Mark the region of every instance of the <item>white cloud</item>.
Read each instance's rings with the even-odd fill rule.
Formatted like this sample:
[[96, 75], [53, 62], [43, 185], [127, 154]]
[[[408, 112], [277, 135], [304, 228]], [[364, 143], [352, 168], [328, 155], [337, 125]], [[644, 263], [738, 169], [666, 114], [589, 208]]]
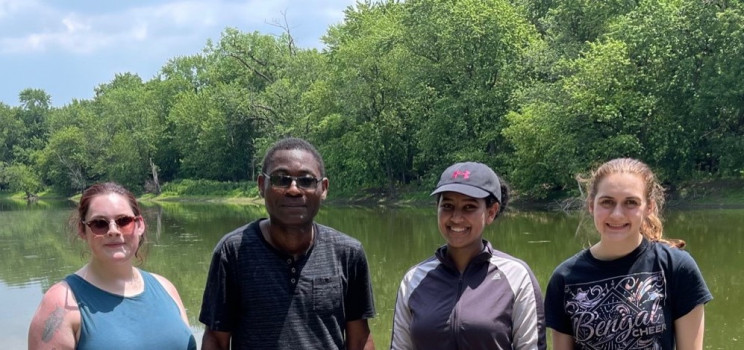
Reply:
[[91, 53], [110, 46], [122, 41], [130, 41], [136, 39], [137, 32], [132, 29], [125, 31], [120, 30], [114, 31], [104, 30], [88, 19], [74, 19], [75, 15], [62, 18], [55, 23], [53, 30], [44, 30], [33, 32], [20, 36], [0, 39], [0, 52], [22, 54], [37, 52], [60, 51], [81, 54]]
[[90, 98], [94, 87], [113, 78], [116, 73], [131, 72], [139, 75], [144, 79], [150, 79], [170, 58], [200, 53], [209, 38], [216, 43], [225, 27], [232, 27], [244, 32], [258, 31], [265, 34], [280, 34], [282, 29], [273, 25], [274, 21], [284, 23], [283, 12], [296, 43], [300, 47], [322, 48], [321, 38], [331, 24], [336, 24], [343, 19], [343, 10], [357, 0], [136, 0], [118, 1], [84, 0], [69, 1], [47, 0], [0, 0], [0, 81], [0, 102], [10, 104], [17, 103], [18, 92], [28, 87], [41, 88], [49, 93], [57, 105], [69, 102], [72, 98]]
[[27, 23], [25, 32], [6, 34], [0, 37], [0, 53], [11, 54], [22, 54], [38, 52], [60, 51], [78, 54], [88, 54], [111, 48], [121, 49], [134, 45], [141, 47], [143, 41], [150, 40], [149, 45], [157, 48], [160, 36], [178, 36], [189, 39], [209, 28], [221, 25], [222, 19], [229, 19], [237, 15], [245, 15], [248, 11], [245, 5], [241, 6], [220, 2], [196, 1], [177, 2], [131, 8], [123, 11], [93, 14], [65, 13], [46, 4], [22, 8], [7, 0], [0, 0], [0, 13], [6, 14], [12, 12], [6, 8], [12, 8], [19, 24], [24, 18], [40, 17]]
[[62, 24], [66, 27], [67, 32], [72, 33], [82, 31], [90, 30], [90, 26], [80, 21], [73, 16], [70, 16], [62, 19]]
[[[80, 55], [91, 54], [110, 49], [163, 50], [164, 43], [177, 41], [190, 42], [197, 40], [202, 46], [208, 37], [228, 26], [248, 31], [256, 30], [278, 34], [282, 30], [272, 24], [283, 22], [282, 13], [286, 13], [288, 22], [293, 34], [300, 45], [316, 46], [322, 32], [304, 33], [314, 24], [306, 22], [339, 22], [343, 17], [342, 9], [354, 0], [336, 0], [334, 5], [322, 0], [256, 0], [235, 2], [199, 0], [170, 2], [95, 13], [70, 12], [53, 7], [54, 2], [42, 3], [32, 1], [0, 0], [0, 17], [13, 13], [12, 20], [0, 25], [0, 54], [22, 54], [52, 52], [64, 52]], [[295, 31], [298, 22], [305, 22]]]
[[31, 8], [35, 6], [36, 2], [31, 0], [27, 1], [21, 0], [0, 0], [0, 19], [5, 17], [9, 17], [14, 14], [23, 11], [27, 8]]

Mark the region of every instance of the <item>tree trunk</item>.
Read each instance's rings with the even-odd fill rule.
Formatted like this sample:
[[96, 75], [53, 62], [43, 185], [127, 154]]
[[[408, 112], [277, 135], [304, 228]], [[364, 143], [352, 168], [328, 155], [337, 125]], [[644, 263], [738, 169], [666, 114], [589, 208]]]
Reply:
[[156, 194], [160, 194], [161, 193], [161, 189], [158, 178], [157, 167], [152, 160], [152, 158], [149, 158], [149, 160], [151, 168], [153, 180], [153, 182], [155, 186]]

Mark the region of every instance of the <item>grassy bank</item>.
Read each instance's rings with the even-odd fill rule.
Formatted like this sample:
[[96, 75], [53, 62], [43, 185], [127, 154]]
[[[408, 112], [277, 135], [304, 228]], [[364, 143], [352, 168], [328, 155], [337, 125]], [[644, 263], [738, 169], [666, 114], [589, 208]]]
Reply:
[[744, 179], [724, 179], [720, 180], [710, 180], [684, 183], [675, 188], [673, 187], [669, 192], [668, 201], [669, 207], [692, 208], [719, 208], [734, 207], [739, 208], [744, 207]]
[[[27, 200], [26, 196], [24, 192], [18, 192], [0, 191], [0, 199], [12, 201], [19, 201], [26, 202]], [[69, 196], [62, 194], [49, 190], [36, 194], [38, 200], [56, 200], [65, 199], [69, 198]]]
[[250, 204], [257, 204], [262, 203], [259, 196], [256, 182], [221, 182], [206, 180], [192, 180], [186, 179], [166, 183], [162, 186], [160, 195], [148, 194], [143, 195], [140, 199], [146, 201], [191, 201], [224, 202]]

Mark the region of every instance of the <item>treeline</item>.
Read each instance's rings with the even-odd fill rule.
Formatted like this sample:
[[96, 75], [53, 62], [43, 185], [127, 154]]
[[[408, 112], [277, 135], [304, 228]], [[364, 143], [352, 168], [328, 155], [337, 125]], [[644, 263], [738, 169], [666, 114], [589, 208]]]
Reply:
[[468, 159], [489, 163], [524, 195], [539, 199], [577, 186], [573, 177], [598, 163], [617, 156], [639, 157], [653, 166], [665, 182], [744, 176], [744, 2], [719, 0], [410, 0], [360, 3], [347, 9], [344, 23], [328, 28], [322, 51], [297, 47], [288, 29], [281, 37], [227, 28], [218, 42], [208, 42], [201, 53], [172, 59], [148, 82], [127, 72], [96, 88], [92, 100], [75, 100], [60, 108], [51, 107], [49, 95], [38, 89], [20, 91], [18, 108], [0, 104], [0, 188], [26, 191], [30, 196], [48, 186], [64, 193], [74, 193], [99, 180], [115, 180], [139, 191], [157, 191], [161, 183], [181, 179], [244, 181], [256, 178], [265, 149], [278, 138], [291, 135], [306, 138], [319, 147], [335, 188], [350, 191], [369, 190], [394, 194], [401, 187], [420, 184], [429, 189], [443, 168], [453, 162]]

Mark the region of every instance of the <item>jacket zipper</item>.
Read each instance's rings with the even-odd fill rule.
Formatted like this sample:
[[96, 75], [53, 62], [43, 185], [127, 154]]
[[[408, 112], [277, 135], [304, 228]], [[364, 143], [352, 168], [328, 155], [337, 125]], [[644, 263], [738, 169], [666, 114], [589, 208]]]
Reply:
[[459, 312], [460, 302], [459, 304], [459, 299], [464, 291], [463, 290], [464, 278], [469, 269], [471, 264], [468, 264], [465, 270], [461, 273], [459, 273], [457, 288], [457, 292], [455, 298], [454, 308], [451, 327], [452, 327], [453, 338], [459, 350], [462, 346], [460, 343], [459, 331], [460, 327]]

